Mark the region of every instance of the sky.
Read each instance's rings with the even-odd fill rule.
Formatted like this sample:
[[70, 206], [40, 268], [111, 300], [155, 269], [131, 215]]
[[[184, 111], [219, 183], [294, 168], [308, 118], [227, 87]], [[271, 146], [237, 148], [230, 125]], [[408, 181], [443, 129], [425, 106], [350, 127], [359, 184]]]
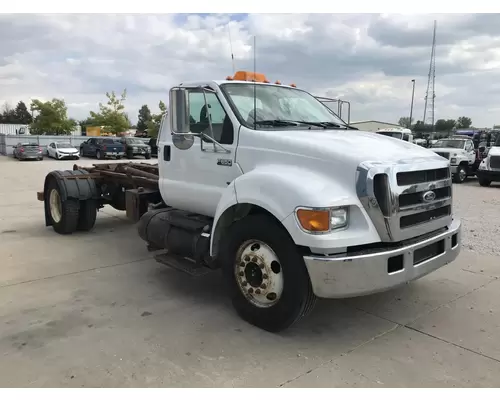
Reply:
[[272, 81], [279, 80], [283, 83], [293, 83], [315, 95], [339, 98], [351, 102], [351, 121], [372, 120], [397, 123], [400, 117], [409, 116], [413, 78], [416, 82], [415, 89], [414, 120], [422, 120], [431, 52], [433, 21], [437, 20], [435, 120], [469, 116], [476, 127], [490, 127], [500, 123], [500, 14], [418, 14], [413, 15], [381, 14], [225, 14], [60, 14], [46, 15], [24, 14], [0, 14], [0, 105], [7, 103], [14, 107], [21, 99], [29, 105], [32, 98], [47, 100], [56, 97], [65, 99], [70, 117], [84, 119], [104, 101], [106, 91], [121, 92], [127, 88], [126, 112], [134, 123], [140, 106], [147, 103], [153, 112], [157, 112], [160, 99], [167, 102], [169, 88], [182, 82], [221, 79], [232, 74], [231, 48], [234, 55], [236, 70], [253, 70], [253, 36], [257, 42], [257, 71], [263, 73]]

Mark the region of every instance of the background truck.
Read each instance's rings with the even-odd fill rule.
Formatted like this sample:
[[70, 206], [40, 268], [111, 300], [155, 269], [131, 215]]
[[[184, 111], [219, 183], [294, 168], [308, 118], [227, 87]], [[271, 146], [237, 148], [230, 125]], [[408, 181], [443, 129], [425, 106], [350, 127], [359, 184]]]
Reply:
[[495, 141], [493, 145], [488, 152], [486, 157], [481, 162], [476, 173], [480, 186], [490, 186], [492, 182], [500, 182], [500, 135], [497, 135]]
[[84, 142], [80, 146], [80, 156], [95, 157], [98, 159], [102, 159], [112, 157], [119, 159], [126, 155], [125, 148], [118, 138], [91, 138]]
[[414, 143], [414, 140], [412, 132], [409, 128], [389, 128], [381, 129], [377, 130], [376, 134], [377, 134], [394, 138], [412, 143]]
[[480, 163], [476, 163], [477, 156], [472, 139], [465, 136], [454, 136], [454, 137], [437, 140], [432, 146], [431, 150], [446, 159], [450, 161], [452, 177], [455, 183], [463, 183], [467, 178], [469, 176], [475, 175], [477, 167]]
[[460, 252], [460, 221], [452, 216], [452, 194], [449, 161], [429, 150], [410, 143], [351, 129], [335, 113], [306, 91], [287, 85], [269, 83], [264, 75], [241, 71], [226, 80], [184, 83], [170, 90], [168, 118], [163, 117], [158, 140], [158, 164], [134, 163], [108, 163], [86, 168], [75, 166], [72, 171], [50, 171], [37, 198], [44, 202], [46, 224], [61, 234], [92, 229], [97, 210], [107, 204], [126, 212], [138, 225], [139, 234], [158, 261], [194, 276], [204, 275], [212, 270], [222, 270], [234, 308], [243, 319], [263, 329], [274, 332], [284, 330], [311, 311], [317, 298], [346, 298], [384, 291], [417, 279], [453, 261]]

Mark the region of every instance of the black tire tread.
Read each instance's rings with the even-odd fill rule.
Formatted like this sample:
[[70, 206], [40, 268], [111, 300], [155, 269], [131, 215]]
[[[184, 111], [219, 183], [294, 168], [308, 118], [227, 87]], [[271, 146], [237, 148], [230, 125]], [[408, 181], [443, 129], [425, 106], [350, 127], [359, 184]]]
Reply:
[[82, 231], [90, 231], [94, 226], [96, 221], [97, 215], [97, 202], [92, 199], [88, 199], [90, 200], [80, 201], [80, 208], [78, 221], [77, 230]]

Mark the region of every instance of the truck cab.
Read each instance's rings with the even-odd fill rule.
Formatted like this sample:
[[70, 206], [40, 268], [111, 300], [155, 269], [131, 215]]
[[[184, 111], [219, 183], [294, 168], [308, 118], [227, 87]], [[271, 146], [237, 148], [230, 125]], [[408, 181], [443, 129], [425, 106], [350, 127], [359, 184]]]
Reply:
[[466, 180], [468, 176], [474, 175], [476, 171], [475, 165], [476, 157], [476, 151], [472, 139], [468, 137], [460, 136], [454, 136], [454, 137], [437, 140], [432, 146], [431, 150], [437, 154], [450, 161], [452, 175], [455, 183], [462, 183]]
[[490, 186], [492, 182], [500, 182], [500, 135], [497, 135], [495, 141], [493, 145], [488, 152], [486, 157], [481, 162], [476, 173], [480, 185], [485, 187]]

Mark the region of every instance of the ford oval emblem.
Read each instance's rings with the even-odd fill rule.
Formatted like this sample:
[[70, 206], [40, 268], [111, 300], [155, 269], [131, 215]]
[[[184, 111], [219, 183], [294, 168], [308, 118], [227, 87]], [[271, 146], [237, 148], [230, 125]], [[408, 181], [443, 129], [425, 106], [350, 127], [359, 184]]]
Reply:
[[424, 201], [426, 203], [434, 201], [436, 197], [436, 195], [434, 191], [428, 191], [424, 193], [422, 197]]

